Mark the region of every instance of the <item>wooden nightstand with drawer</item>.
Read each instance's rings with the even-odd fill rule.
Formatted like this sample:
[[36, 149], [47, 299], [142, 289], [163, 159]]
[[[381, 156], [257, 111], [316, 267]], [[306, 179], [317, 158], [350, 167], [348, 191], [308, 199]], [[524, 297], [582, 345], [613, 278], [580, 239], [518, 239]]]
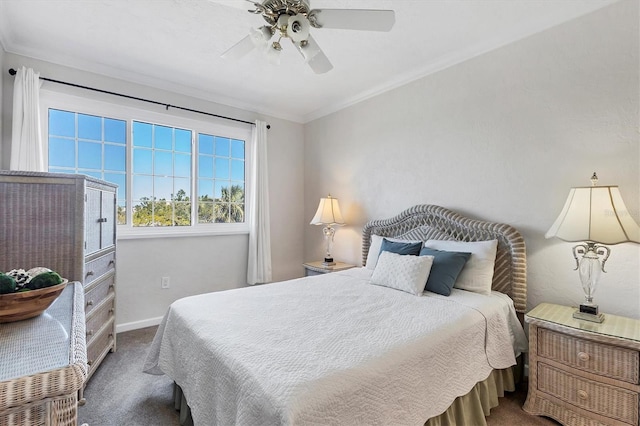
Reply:
[[317, 261], [313, 262], [307, 262], [302, 265], [305, 269], [305, 276], [310, 276], [323, 274], [341, 271], [349, 269], [355, 267], [355, 265], [345, 263], [341, 262], [336, 262], [335, 265], [328, 266], [324, 265], [322, 261]]
[[565, 425], [640, 425], [640, 321], [608, 314], [604, 322], [600, 324], [572, 318], [575, 308], [543, 303], [527, 314], [524, 319], [529, 325], [529, 392], [523, 409], [531, 414], [550, 416]]

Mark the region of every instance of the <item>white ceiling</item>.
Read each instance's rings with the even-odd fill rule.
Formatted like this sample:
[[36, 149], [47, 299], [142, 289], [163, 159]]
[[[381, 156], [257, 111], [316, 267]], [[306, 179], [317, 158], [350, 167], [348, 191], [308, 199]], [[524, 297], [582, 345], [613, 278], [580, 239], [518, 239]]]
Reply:
[[291, 44], [284, 40], [281, 65], [272, 65], [257, 50], [237, 61], [219, 58], [222, 53], [246, 35], [251, 27], [260, 27], [264, 22], [261, 17], [245, 12], [252, 4], [239, 0], [0, 0], [0, 39], [5, 51], [201, 98], [298, 122], [306, 122], [402, 84], [616, 2], [615, 0], [311, 0], [311, 8], [393, 9], [396, 14], [396, 23], [391, 32], [368, 32], [312, 28], [312, 34], [335, 67], [332, 71], [320, 75], [314, 74]]

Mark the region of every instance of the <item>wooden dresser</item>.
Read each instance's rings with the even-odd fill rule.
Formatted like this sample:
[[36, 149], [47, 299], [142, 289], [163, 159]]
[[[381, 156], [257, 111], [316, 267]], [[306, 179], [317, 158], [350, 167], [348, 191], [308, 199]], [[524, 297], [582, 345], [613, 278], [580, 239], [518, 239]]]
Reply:
[[79, 282], [70, 282], [61, 294], [45, 312], [37, 317], [11, 323], [0, 324], [0, 400], [0, 426], [25, 425], [34, 426], [57, 425], [77, 425], [78, 392], [83, 385], [87, 376], [84, 304], [84, 290]]
[[11, 269], [44, 266], [56, 271], [63, 277], [83, 284], [85, 300], [87, 355], [89, 367], [88, 378], [92, 375], [108, 352], [116, 350], [115, 317], [116, 229], [116, 186], [110, 183], [82, 175], [27, 172], [0, 171], [0, 270], [5, 272]]
[[566, 425], [640, 425], [640, 321], [632, 319], [606, 314], [604, 322], [600, 324], [571, 318], [575, 308], [543, 303], [527, 314], [524, 319], [529, 325], [529, 393], [523, 409], [532, 414], [549, 416]]

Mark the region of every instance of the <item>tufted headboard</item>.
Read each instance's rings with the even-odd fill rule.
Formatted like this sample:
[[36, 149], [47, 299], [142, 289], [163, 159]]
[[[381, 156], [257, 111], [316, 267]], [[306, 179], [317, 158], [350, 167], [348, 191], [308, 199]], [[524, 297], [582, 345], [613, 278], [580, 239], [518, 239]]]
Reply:
[[391, 218], [370, 221], [364, 226], [362, 247], [363, 265], [366, 264], [372, 234], [403, 239], [425, 241], [429, 239], [468, 241], [498, 240], [498, 246], [494, 270], [492, 289], [509, 295], [514, 302], [516, 311], [524, 313], [526, 309], [527, 290], [526, 281], [526, 253], [524, 239], [516, 229], [509, 225], [471, 219], [439, 206], [431, 205], [416, 205]]

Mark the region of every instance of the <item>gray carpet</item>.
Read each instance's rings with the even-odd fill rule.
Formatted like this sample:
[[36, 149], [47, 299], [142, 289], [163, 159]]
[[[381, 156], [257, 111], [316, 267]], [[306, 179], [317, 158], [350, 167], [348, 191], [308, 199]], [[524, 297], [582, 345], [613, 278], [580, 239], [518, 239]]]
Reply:
[[[86, 404], [79, 408], [79, 424], [86, 423], [90, 426], [179, 426], [178, 415], [173, 408], [173, 382], [165, 376], [153, 376], [141, 372], [151, 342], [157, 327], [150, 327], [143, 329], [118, 334], [117, 352], [109, 354], [91, 379], [85, 390]], [[490, 426], [535, 425], [557, 425], [555, 421], [542, 417], [530, 416], [521, 409], [526, 397], [526, 384], [522, 384], [515, 393], [508, 393], [505, 397], [500, 399], [500, 406], [492, 410], [486, 422]]]

